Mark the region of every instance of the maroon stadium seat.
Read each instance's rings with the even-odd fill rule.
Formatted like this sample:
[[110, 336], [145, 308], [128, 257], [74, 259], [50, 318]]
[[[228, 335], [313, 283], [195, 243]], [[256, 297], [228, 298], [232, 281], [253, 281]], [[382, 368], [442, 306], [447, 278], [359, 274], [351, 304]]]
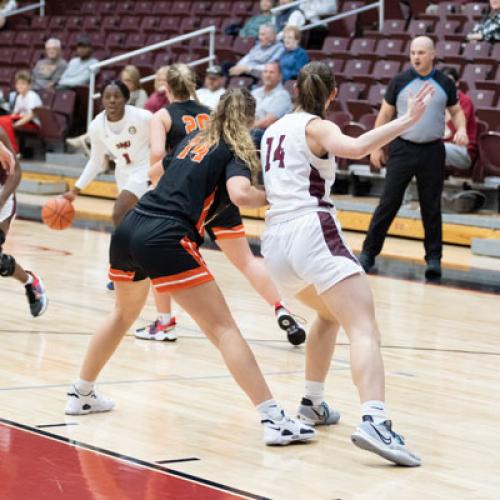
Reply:
[[479, 152], [483, 170], [484, 177], [489, 176], [500, 176], [500, 133], [491, 131], [481, 135], [478, 139]]
[[187, 16], [190, 10], [191, 6], [191, 2], [183, 0], [176, 0], [178, 1], [171, 2], [170, 11], [170, 15], [179, 16]]
[[479, 42], [470, 42], [466, 44], [463, 53], [464, 58], [470, 61], [475, 61], [480, 58], [488, 58], [491, 48], [491, 44], [487, 42]]
[[442, 39], [449, 35], [453, 35], [457, 33], [462, 26], [462, 22], [455, 20], [442, 19], [435, 25], [434, 32], [438, 38], [438, 39]]
[[434, 28], [434, 22], [430, 21], [422, 20], [412, 20], [408, 28], [408, 32], [412, 38], [420, 35], [424, 35], [430, 33]]
[[353, 82], [345, 82], [340, 84], [337, 97], [341, 102], [345, 102], [349, 100], [357, 100], [361, 99], [361, 94], [366, 90], [366, 85], [361, 83]]
[[479, 119], [488, 123], [489, 130], [498, 131], [500, 132], [500, 109], [496, 107], [487, 107], [483, 108], [477, 108], [476, 113]]
[[76, 95], [73, 90], [58, 90], [55, 94], [52, 104], [52, 110], [57, 113], [64, 115], [67, 120], [69, 124], [74, 111]]
[[105, 44], [106, 49], [124, 49], [125, 37], [122, 33], [111, 33], [106, 37]]
[[97, 6], [98, 2], [96, 1], [87, 1], [80, 4], [80, 12], [83, 14], [89, 14], [94, 15], [97, 11]]
[[114, 2], [109, 2], [111, 1], [105, 2], [101, 1], [97, 2], [97, 7], [96, 11], [100, 13], [102, 15], [110, 15], [115, 13], [116, 9], [116, 3]]
[[236, 2], [231, 2], [233, 3], [232, 10], [232, 14], [236, 16], [244, 15], [247, 16], [251, 14], [251, 10], [253, 7], [253, 2], [251, 1], [234, 1]]
[[180, 32], [184, 34], [187, 33], [194, 31], [198, 29], [199, 29], [199, 22], [197, 18], [193, 17], [187, 17], [182, 20], [180, 27]]
[[159, 32], [161, 28], [160, 27], [160, 21], [159, 17], [155, 16], [145, 16], [142, 20], [140, 27], [141, 32], [146, 34], [154, 32]]
[[29, 68], [31, 63], [32, 52], [33, 52], [31, 48], [24, 48], [22, 49], [17, 49], [14, 54], [12, 62], [13, 65], [18, 67], [18, 69], [22, 69]]
[[398, 61], [380, 60], [375, 63], [372, 73], [372, 75], [376, 80], [381, 81], [388, 81], [394, 77], [395, 75], [399, 73], [401, 65]]
[[353, 40], [349, 50], [350, 53], [354, 55], [359, 56], [362, 58], [366, 58], [367, 55], [370, 58], [376, 58], [379, 56], [375, 51], [375, 47], [377, 40], [372, 38], [358, 38]]
[[322, 52], [327, 56], [339, 53], [347, 52], [350, 42], [350, 38], [334, 37], [326, 37], [323, 43]]
[[358, 121], [361, 124], [368, 130], [372, 130], [374, 128], [376, 119], [377, 119], [377, 114], [373, 113], [367, 113], [361, 116]]
[[[179, 19], [174, 17], [166, 16], [161, 20], [159, 32], [164, 33], [163, 39], [169, 38], [173, 34], [178, 34], [181, 30]], [[164, 34], [168, 32], [169, 35]]]
[[468, 3], [463, 5], [461, 11], [462, 14], [466, 15], [470, 18], [477, 18], [479, 19], [485, 15], [488, 11], [488, 3]]
[[[338, 79], [338, 75], [343, 72], [342, 71], [344, 67], [345, 62], [343, 59], [331, 58], [326, 58], [328, 59], [323, 59], [323, 63], [324, 62], [328, 65], [330, 69], [334, 74], [336, 79], [339, 80]], [[340, 84], [339, 83], [337, 80], [337, 84]]]
[[104, 33], [108, 34], [111, 32], [120, 32], [120, 22], [121, 18], [117, 16], [105, 16], [102, 21], [102, 29]]
[[163, 49], [156, 53], [154, 60], [154, 68], [157, 69], [163, 66], [166, 66], [172, 63], [172, 59], [173, 61], [172, 54], [169, 50]]
[[50, 20], [48, 16], [37, 16], [32, 18], [31, 24], [30, 26], [30, 30], [35, 31], [46, 31], [48, 28], [49, 22]]
[[402, 19], [385, 19], [382, 32], [385, 34], [407, 34], [406, 27], [406, 21]]
[[16, 35], [14, 40], [14, 44], [12, 45], [19, 46], [33, 46], [32, 36], [32, 32], [28, 31], [18, 31]]
[[147, 52], [142, 54], [135, 56], [130, 60], [130, 64], [140, 67], [152, 68], [154, 64], [154, 53], [152, 52]]
[[387, 87], [388, 86], [380, 83], [376, 83], [378, 84], [371, 85], [368, 92], [367, 97], [367, 102], [374, 107], [380, 107], [386, 91]]
[[54, 99], [55, 93], [53, 90], [47, 89], [39, 89], [41, 90], [37, 90], [37, 93], [40, 97], [44, 106], [50, 108]]
[[404, 49], [405, 41], [400, 39], [381, 39], [377, 45], [376, 52], [379, 56], [383, 58], [392, 55], [396, 54], [398, 55], [404, 53]]
[[475, 107], [493, 107], [495, 103], [495, 90], [484, 90], [470, 89], [468, 93], [469, 97], [471, 98], [473, 102]]
[[365, 100], [358, 100], [352, 99], [345, 102], [348, 111], [352, 115], [354, 120], [357, 121], [364, 115], [372, 113], [373, 109], [371, 105]]
[[10, 65], [12, 62], [15, 49], [14, 49], [7, 47], [0, 47], [0, 60], [2, 63], [0, 67], [0, 69], [4, 69], [3, 66]]
[[97, 16], [89, 16], [84, 19], [83, 26], [83, 31], [87, 33], [88, 33], [96, 31], [100, 31], [101, 27], [101, 18]]
[[120, 15], [129, 15], [133, 14], [135, 10], [135, 6], [136, 2], [128, 1], [121, 1], [120, 3], [119, 1], [115, 7], [114, 13], [115, 12]]
[[206, 15], [211, 9], [210, 10], [211, 5], [209, 2], [203, 1], [195, 1], [192, 3], [191, 10], [191, 15], [195, 15], [200, 16]]
[[335, 123], [341, 128], [352, 120], [352, 116], [349, 112], [345, 111], [328, 111], [327, 114], [327, 118]]
[[140, 48], [145, 46], [146, 44], [146, 36], [145, 34], [135, 33], [130, 33], [126, 38], [124, 47], [128, 50], [132, 50]]
[[135, 2], [135, 7], [134, 11], [136, 15], [151, 15], [153, 12], [154, 7], [154, 3], [150, 1], [137, 1], [139, 2]]
[[140, 27], [139, 23], [138, 22], [138, 18], [134, 16], [125, 16], [121, 18], [120, 26], [120, 31], [123, 33], [130, 33], [139, 31]]
[[66, 31], [67, 31], [76, 32], [74, 31], [80, 32], [83, 30], [83, 26], [84, 18], [81, 16], [72, 16], [67, 19], [66, 26]]
[[217, 1], [212, 4], [211, 14], [214, 16], [230, 16], [231, 12], [232, 2], [228, 1]]
[[446, 59], [451, 56], [454, 57], [459, 56], [461, 48], [461, 42], [455, 41], [439, 40], [436, 45], [436, 54], [437, 58], [446, 62]]
[[223, 18], [218, 16], [214, 16], [213, 15], [209, 16], [203, 16], [201, 21], [199, 24], [199, 28], [202, 28], [210, 26], [215, 26], [216, 30], [219, 30], [221, 26]]
[[469, 85], [469, 88], [475, 88], [474, 82], [477, 80], [488, 80], [492, 71], [493, 67], [491, 64], [468, 64], [465, 68], [461, 78], [464, 81]]
[[255, 45], [255, 39], [252, 37], [236, 37], [234, 41], [233, 47], [233, 51], [241, 56], [242, 56], [249, 52]]
[[371, 74], [372, 61], [364, 59], [352, 59], [347, 61], [343, 71], [347, 79], [351, 79], [357, 77], [363, 76], [367, 76]]

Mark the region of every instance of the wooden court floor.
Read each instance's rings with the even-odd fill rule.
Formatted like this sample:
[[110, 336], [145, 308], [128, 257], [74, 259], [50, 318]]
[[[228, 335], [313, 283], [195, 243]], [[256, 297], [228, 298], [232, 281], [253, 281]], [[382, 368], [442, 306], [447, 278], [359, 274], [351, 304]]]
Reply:
[[[177, 311], [179, 340], [175, 343], [145, 342], [128, 335], [102, 374], [100, 388], [118, 402], [115, 412], [83, 417], [66, 417], [63, 412], [66, 387], [75, 377], [90, 335], [112, 306], [113, 294], [105, 290], [109, 234], [76, 229], [55, 232], [37, 223], [15, 221], [6, 247], [23, 265], [43, 276], [51, 300], [44, 317], [32, 319], [21, 288], [12, 280], [0, 279], [0, 418], [30, 426], [68, 423], [73, 425], [50, 427], [51, 433], [152, 463], [169, 460], [171, 469], [273, 499], [497, 499], [500, 494], [500, 445], [498, 441], [500, 408], [500, 296], [375, 276], [369, 278], [374, 292], [387, 374], [387, 400], [396, 431], [403, 433], [409, 446], [424, 457], [421, 469], [400, 469], [352, 446], [349, 437], [359, 418], [359, 403], [350, 378], [348, 348], [345, 336], [341, 335], [328, 381], [327, 397], [342, 414], [340, 425], [320, 431], [315, 443], [279, 448], [264, 447], [255, 412], [228, 374], [218, 354], [183, 311]], [[288, 345], [275, 325], [272, 312], [218, 251], [203, 252], [221, 287], [237, 321], [254, 352], [277, 399], [292, 413], [302, 396], [304, 351]], [[155, 317], [151, 299], [137, 325]], [[311, 312], [291, 301], [295, 311], [310, 320]], [[174, 461], [186, 458], [199, 459], [182, 462]]]

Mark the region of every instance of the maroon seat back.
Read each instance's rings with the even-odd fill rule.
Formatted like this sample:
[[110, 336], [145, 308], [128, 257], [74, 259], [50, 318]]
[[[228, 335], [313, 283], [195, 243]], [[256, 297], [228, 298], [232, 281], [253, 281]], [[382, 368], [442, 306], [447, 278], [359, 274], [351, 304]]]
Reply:
[[500, 133], [496, 132], [488, 132], [481, 135], [478, 140], [479, 151], [484, 173], [484, 176], [500, 176]]

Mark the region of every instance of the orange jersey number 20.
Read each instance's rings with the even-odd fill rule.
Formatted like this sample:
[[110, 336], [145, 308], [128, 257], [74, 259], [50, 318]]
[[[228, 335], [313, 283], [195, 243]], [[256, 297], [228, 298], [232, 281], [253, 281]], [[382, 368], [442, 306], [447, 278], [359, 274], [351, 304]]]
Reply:
[[207, 121], [208, 121], [209, 117], [207, 114], [202, 114], [197, 115], [194, 117], [190, 115], [183, 115], [182, 120], [185, 125], [186, 134], [189, 134], [194, 131], [198, 129], [203, 130]]

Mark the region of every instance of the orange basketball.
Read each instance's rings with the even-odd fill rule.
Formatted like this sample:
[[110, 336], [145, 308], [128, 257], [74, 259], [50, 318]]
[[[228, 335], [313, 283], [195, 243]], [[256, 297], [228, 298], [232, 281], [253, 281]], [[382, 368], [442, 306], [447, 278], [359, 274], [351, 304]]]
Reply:
[[75, 214], [74, 208], [71, 202], [62, 197], [59, 197], [48, 200], [42, 208], [41, 216], [44, 223], [52, 229], [57, 230], [62, 230], [67, 228], [72, 224]]

